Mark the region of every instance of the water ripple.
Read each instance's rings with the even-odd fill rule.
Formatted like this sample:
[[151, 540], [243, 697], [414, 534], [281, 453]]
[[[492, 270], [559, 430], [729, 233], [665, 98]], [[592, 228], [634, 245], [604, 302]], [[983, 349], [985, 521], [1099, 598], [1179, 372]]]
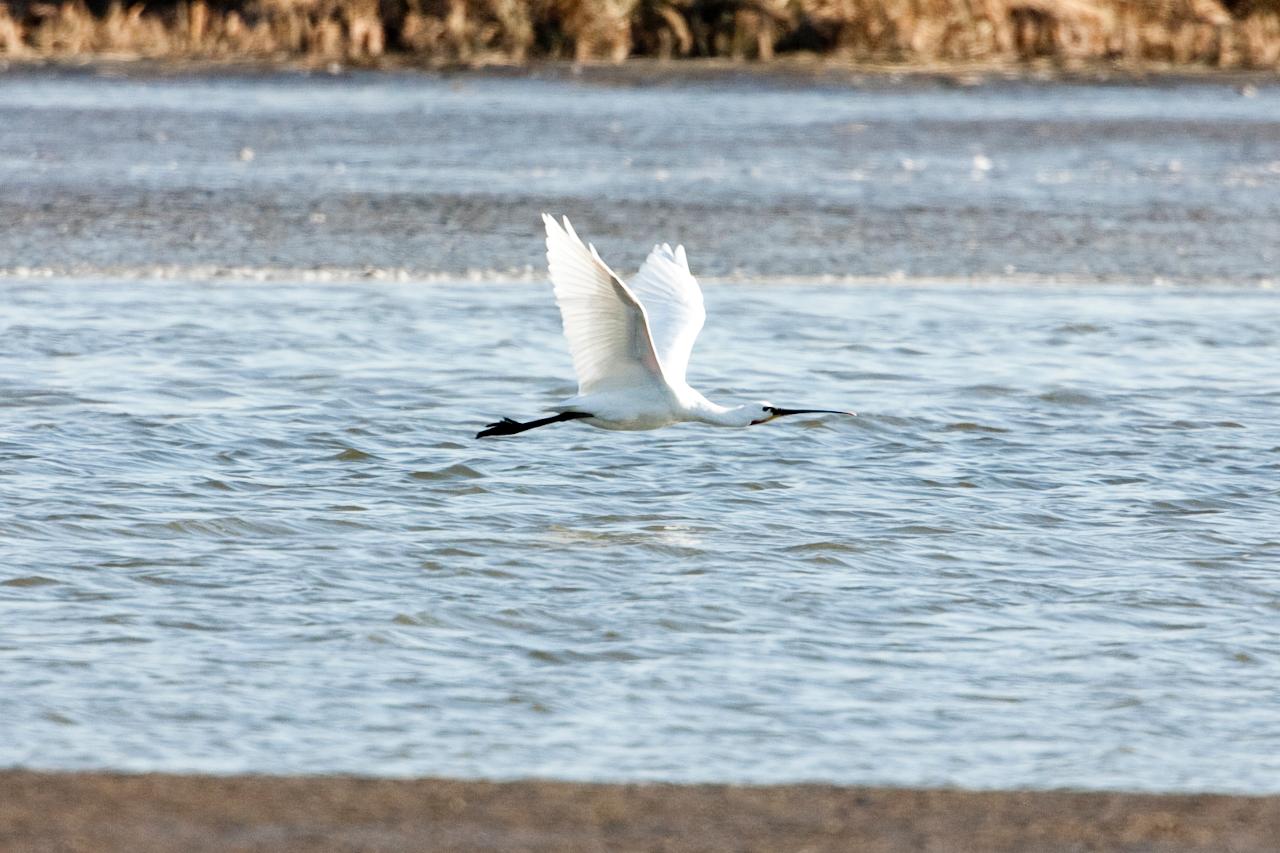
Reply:
[[[0, 283], [0, 296], [16, 307], [0, 330], [0, 566], [0, 711], [11, 724], [0, 762], [42, 766], [705, 779], [1274, 789], [1276, 728], [1268, 688], [1280, 677], [1280, 543], [1275, 539], [1280, 433], [1274, 378], [1280, 340], [1254, 321], [1276, 308], [1274, 293], [989, 289], [976, 317], [972, 290], [831, 285], [708, 289], [713, 320], [694, 362], [694, 384], [787, 403], [851, 406], [859, 419], [793, 419], [737, 432], [687, 424], [652, 433], [609, 433], [570, 423], [495, 442], [471, 438], [494, 415], [531, 416], [566, 391], [570, 364], [543, 286], [290, 283], [264, 285], [51, 281]], [[766, 319], [779, 341], [764, 363], [747, 326]], [[493, 318], [535, 318], [516, 336]], [[785, 327], [817, 316], [800, 344]]]

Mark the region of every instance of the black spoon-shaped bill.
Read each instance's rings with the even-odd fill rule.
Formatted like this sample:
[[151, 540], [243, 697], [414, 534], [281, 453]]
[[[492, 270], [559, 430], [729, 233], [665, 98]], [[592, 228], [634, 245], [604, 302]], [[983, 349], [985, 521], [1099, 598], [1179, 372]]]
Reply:
[[802, 414], [838, 414], [857, 417], [857, 413], [851, 411], [835, 410], [795, 409], [790, 409], [770, 406], [765, 408], [775, 417]]

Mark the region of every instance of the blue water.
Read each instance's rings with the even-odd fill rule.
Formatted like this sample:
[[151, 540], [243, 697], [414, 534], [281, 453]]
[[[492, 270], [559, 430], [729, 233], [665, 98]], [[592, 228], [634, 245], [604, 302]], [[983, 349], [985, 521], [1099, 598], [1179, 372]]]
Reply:
[[[562, 82], [394, 77], [120, 80], [31, 75], [0, 77], [5, 223], [0, 277], [0, 766], [639, 780], [775, 781], [1276, 792], [1280, 769], [1280, 323], [1263, 234], [1277, 224], [1266, 105], [1273, 92], [1223, 103], [1210, 89], [1042, 88], [1059, 112], [1021, 91], [602, 89]], [[501, 415], [529, 419], [575, 388], [556, 308], [536, 266], [543, 195], [567, 210], [622, 271], [656, 239], [682, 238], [705, 285], [709, 316], [689, 376], [712, 400], [858, 410], [860, 418], [791, 418], [738, 431], [687, 424], [648, 433], [611, 433], [567, 423], [503, 440], [475, 441], [474, 431]], [[592, 165], [593, 132], [664, 114], [715, 116], [638, 174]], [[588, 175], [521, 173], [511, 138], [486, 147], [496, 121], [522, 137], [531, 164], [567, 157]], [[871, 152], [788, 130], [822, 117], [862, 124]], [[1077, 121], [1083, 148], [1061, 155], [1014, 131]], [[765, 156], [808, 165], [803, 189], [747, 165]], [[528, 144], [570, 102], [582, 139], [561, 128], [558, 149]], [[867, 211], [841, 208], [846, 187], [821, 176], [861, 168]], [[725, 143], [717, 179], [683, 184], [681, 169]], [[427, 135], [387, 138], [376, 117], [394, 116]], [[1143, 136], [1156, 119], [1185, 123], [1186, 134]], [[175, 166], [128, 171], [170, 145]], [[1074, 172], [1065, 159], [1112, 165]], [[98, 144], [70, 128], [101, 127]]]
[[1280, 392], [1271, 383], [1280, 349], [1271, 292], [867, 286], [709, 286], [710, 321], [691, 374], [714, 397], [857, 407], [859, 420], [797, 418], [739, 431], [687, 425], [653, 433], [613, 434], [570, 423], [507, 440], [475, 442], [472, 432], [497, 414], [529, 415], [566, 390], [569, 365], [547, 290], [537, 285], [247, 285], [56, 281], [5, 283], [0, 581], [0, 714], [8, 723], [0, 761], [21, 766], [651, 779], [1274, 790], [1280, 543], [1276, 530]]

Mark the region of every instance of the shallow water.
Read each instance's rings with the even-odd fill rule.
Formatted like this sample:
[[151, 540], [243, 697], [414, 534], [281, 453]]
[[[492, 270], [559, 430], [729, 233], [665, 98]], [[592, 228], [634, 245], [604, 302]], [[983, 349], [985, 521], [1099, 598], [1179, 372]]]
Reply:
[[[1273, 278], [1280, 177], [1275, 88], [1239, 99], [1225, 87], [1008, 87], [969, 91], [683, 86], [611, 90], [563, 82], [399, 77], [130, 80], [25, 73], [0, 77], [0, 307], [0, 766], [482, 776], [1280, 791], [1280, 384], [1280, 327]], [[567, 209], [625, 270], [656, 237], [686, 240], [695, 269], [742, 279], [706, 285], [709, 316], [690, 376], [712, 399], [858, 409], [860, 418], [793, 418], [741, 431], [686, 425], [649, 433], [611, 433], [567, 423], [510, 439], [475, 442], [474, 431], [498, 416], [530, 417], [575, 389], [555, 307], [538, 271], [537, 210]], [[609, 128], [665, 116], [689, 119], [632, 139]], [[671, 144], [633, 173], [605, 155]], [[1034, 141], [1037, 126], [1078, 140], [1068, 153]], [[1191, 287], [1098, 285], [1115, 276], [1140, 283], [1167, 276]], [[793, 283], [796, 276], [867, 277], [870, 284]]]
[[694, 361], [697, 385], [791, 404], [854, 405], [861, 418], [792, 419], [742, 431], [693, 426], [623, 435], [569, 423], [507, 440], [474, 442], [472, 432], [495, 414], [530, 415], [567, 387], [568, 363], [549, 296], [540, 285], [255, 285], [45, 281], [4, 283], [3, 444], [1, 715], [8, 723], [0, 763], [40, 766], [729, 780], [825, 779], [850, 782], [1275, 790], [1280, 589], [1276, 480], [1280, 462], [1275, 295], [1256, 291], [1060, 290], [903, 287], [708, 287], [711, 321]]
[[602, 86], [575, 81], [391, 75], [104, 79], [84, 74], [0, 73], [0, 222], [21, 224], [0, 229], [0, 268], [128, 276], [203, 267], [408, 271], [414, 277], [473, 271], [540, 276], [544, 260], [536, 234], [541, 210], [568, 213], [621, 268], [635, 268], [656, 239], [684, 241], [703, 276], [962, 278], [1026, 281], [1027, 275], [1079, 281], [1280, 282], [1280, 86], [1263, 86], [1250, 98], [1221, 83], [1158, 87], [1003, 84], [963, 91], [927, 85], [862, 88], [759, 84]]

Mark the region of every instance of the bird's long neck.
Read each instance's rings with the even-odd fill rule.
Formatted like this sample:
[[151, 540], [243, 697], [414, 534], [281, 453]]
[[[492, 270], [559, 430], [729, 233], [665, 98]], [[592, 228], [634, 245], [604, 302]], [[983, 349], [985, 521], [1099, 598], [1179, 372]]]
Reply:
[[717, 404], [709, 400], [698, 392], [692, 391], [694, 398], [687, 407], [692, 420], [716, 426], [736, 427], [744, 425], [741, 407], [728, 407]]

